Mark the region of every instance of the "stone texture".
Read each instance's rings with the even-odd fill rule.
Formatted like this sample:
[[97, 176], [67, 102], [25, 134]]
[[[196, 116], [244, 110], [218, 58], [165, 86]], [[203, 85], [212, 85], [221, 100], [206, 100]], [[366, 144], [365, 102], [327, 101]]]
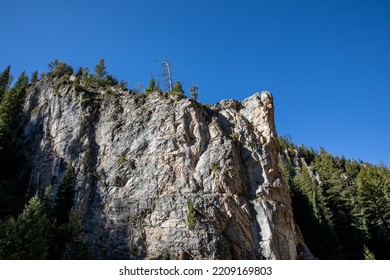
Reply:
[[[274, 122], [272, 95], [268, 92], [257, 93], [241, 102], [230, 100], [225, 100], [208, 107], [189, 99], [156, 92], [148, 96], [138, 95], [112, 88], [113, 94], [106, 94], [100, 89], [88, 92], [79, 87], [68, 84], [57, 86], [58, 80], [44, 78], [28, 94], [25, 109], [28, 116], [23, 126], [24, 153], [27, 159], [26, 164], [31, 167], [29, 193], [42, 192], [50, 185], [57, 189], [68, 164], [73, 164], [77, 174], [75, 206], [82, 214], [84, 219], [84, 227], [96, 258], [101, 259], [280, 259], [305, 259], [312, 258], [293, 219], [289, 193], [278, 166], [278, 145]], [[196, 214], [195, 225], [189, 225], [189, 200], [193, 203]]]

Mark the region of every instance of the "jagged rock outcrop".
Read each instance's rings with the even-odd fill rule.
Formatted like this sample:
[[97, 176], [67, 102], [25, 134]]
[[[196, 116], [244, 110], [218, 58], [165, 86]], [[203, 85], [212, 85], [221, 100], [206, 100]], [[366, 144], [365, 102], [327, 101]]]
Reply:
[[104, 93], [99, 89], [87, 91], [81, 87], [70, 84], [59, 85], [57, 80], [46, 77], [28, 92], [25, 108], [28, 117], [22, 127], [22, 136], [26, 165], [31, 167], [29, 193], [41, 192], [51, 184], [56, 191], [68, 165], [73, 164], [77, 178], [75, 187], [76, 193], [74, 206], [83, 216], [85, 230], [97, 259], [128, 259], [157, 258], [192, 259], [296, 259], [312, 257], [305, 245], [293, 218], [289, 193], [278, 166], [278, 144], [274, 124], [272, 95], [268, 92], [257, 93], [241, 102], [230, 100], [222, 101], [208, 108], [192, 100], [156, 91], [148, 96], [117, 90]]

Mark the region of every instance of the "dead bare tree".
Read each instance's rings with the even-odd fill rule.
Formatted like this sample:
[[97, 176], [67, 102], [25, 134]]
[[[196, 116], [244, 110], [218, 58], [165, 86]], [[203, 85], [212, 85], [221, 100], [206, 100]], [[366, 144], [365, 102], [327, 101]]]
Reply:
[[167, 59], [168, 58], [164, 58], [164, 60], [161, 64], [161, 66], [163, 70], [162, 77], [165, 77], [166, 81], [166, 85], [169, 89], [169, 92], [171, 92], [173, 91], [173, 87], [172, 72], [173, 64], [170, 63]]

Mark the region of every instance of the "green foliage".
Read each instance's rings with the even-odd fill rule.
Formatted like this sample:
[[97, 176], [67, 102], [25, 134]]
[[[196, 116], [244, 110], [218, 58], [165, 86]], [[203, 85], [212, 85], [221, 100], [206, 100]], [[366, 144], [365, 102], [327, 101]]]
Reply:
[[48, 66], [51, 72], [51, 75], [55, 77], [61, 77], [65, 75], [69, 75], [69, 76], [73, 74], [73, 67], [63, 62], [59, 61], [57, 59], [52, 62], [50, 62]]
[[0, 74], [0, 102], [5, 94], [8, 90], [8, 89], [10, 82], [11, 75], [10, 72], [10, 66], [6, 66], [8, 67], [1, 73]]
[[369, 249], [365, 244], [363, 248], [364, 255], [364, 259], [367, 260], [375, 260], [375, 256]]
[[128, 84], [129, 83], [123, 80], [121, 80], [120, 82], [119, 80], [118, 87], [123, 90], [127, 90]]
[[238, 140], [239, 136], [239, 133], [237, 132], [233, 132], [235, 133], [232, 133], [228, 136], [233, 140]]
[[195, 228], [197, 216], [197, 213], [193, 205], [193, 203], [190, 199], [188, 202], [188, 226], [190, 230], [193, 230]]
[[87, 91], [90, 90], [96, 91], [97, 89], [102, 90], [104, 94], [109, 94], [114, 93], [113, 88], [116, 86], [125, 90], [126, 84], [124, 81], [118, 82], [115, 76], [111, 75], [107, 73], [104, 59], [101, 59], [94, 69], [96, 74], [90, 74], [88, 67], [79, 67], [76, 74], [76, 78], [73, 83], [75, 86], [85, 88]]
[[93, 256], [87, 239], [84, 233], [83, 228], [83, 223], [81, 215], [73, 209], [69, 212], [69, 222], [59, 227], [58, 231], [61, 235], [61, 239], [64, 239], [64, 244], [61, 259], [70, 260], [77, 260], [92, 259]]
[[198, 96], [199, 94], [198, 90], [198, 86], [196, 84], [192, 84], [189, 90], [190, 93], [194, 100], [197, 101]]
[[359, 207], [357, 211], [355, 212], [359, 214], [361, 227], [368, 237], [367, 239], [367, 243], [374, 253], [377, 258], [382, 259], [389, 259], [390, 243], [390, 172], [388, 168], [368, 165], [362, 167], [356, 178], [357, 190], [358, 199], [357, 200]]
[[[27, 91], [28, 85], [28, 79], [24, 72], [20, 76], [15, 84], [9, 92], [4, 95], [2, 100], [0, 104], [0, 161], [2, 166], [4, 162], [9, 166], [10, 160], [13, 156], [11, 155], [15, 148], [15, 143], [14, 143], [16, 135], [21, 119], [22, 115], [22, 111], [25, 95]], [[0, 168], [0, 176], [3, 170], [7, 172], [10, 171], [6, 168], [5, 170]]]
[[16, 220], [12, 218], [4, 223], [0, 220], [0, 259], [91, 259], [93, 256], [89, 244], [83, 230], [83, 222], [80, 214], [71, 209], [67, 214], [68, 218], [66, 223], [59, 224], [56, 219], [49, 219], [52, 212], [51, 204], [52, 194], [52, 188], [48, 187], [43, 200], [41, 200], [36, 196], [30, 199], [24, 210]]
[[81, 78], [86, 79], [89, 77], [89, 71], [88, 67], [79, 67], [77, 72], [76, 75], [76, 76]]
[[93, 99], [89, 97], [85, 97], [87, 98], [83, 98], [80, 103], [81, 103], [82, 106], [85, 107], [90, 104], [93, 103]]
[[181, 85], [180, 81], [176, 81], [176, 82], [173, 88], [172, 94], [180, 96], [183, 96], [184, 94], [184, 92], [182, 88], [182, 83]]
[[107, 75], [104, 80], [105, 84], [105, 86], [113, 86], [118, 85], [118, 81], [115, 77], [111, 75]]
[[24, 90], [25, 92], [28, 88], [28, 77], [25, 72], [26, 71], [23, 71], [16, 82], [13, 86], [11, 90], [11, 93], [14, 93], [19, 92]]
[[380, 227], [390, 238], [390, 200], [389, 196], [390, 192], [390, 182], [389, 171], [384, 168], [379, 168], [367, 165], [368, 166], [362, 168], [356, 179], [360, 205], [365, 218], [364, 223], [368, 230], [372, 227]]
[[130, 251], [131, 255], [135, 256], [139, 255], [139, 250], [137, 246], [136, 245], [132, 245], [131, 249]]
[[0, 239], [0, 259], [47, 259], [49, 255], [48, 248], [48, 235], [47, 235], [50, 226], [49, 221], [44, 212], [44, 206], [36, 195], [35, 197], [31, 198], [26, 208], [23, 212], [17, 219], [18, 220], [11, 219], [7, 222], [4, 237]]
[[23, 183], [18, 170], [22, 159], [18, 153], [19, 148], [18, 137], [18, 131], [23, 113], [23, 107], [25, 95], [28, 87], [28, 79], [24, 72], [23, 72], [18, 79], [12, 88], [8, 91], [8, 86], [4, 89], [6, 90], [0, 103], [0, 218], [4, 218], [10, 216], [15, 216], [19, 214], [24, 202], [25, 196], [23, 192], [24, 188]]
[[210, 165], [210, 169], [211, 171], [215, 171], [219, 169], [220, 167], [219, 163], [217, 162], [212, 162]]
[[[314, 255], [322, 259], [363, 259], [374, 255], [379, 259], [390, 259], [389, 228], [390, 221], [389, 216], [390, 170], [385, 167], [369, 165], [332, 156], [322, 148], [319, 153], [303, 146], [298, 147], [285, 138], [279, 139], [281, 148], [280, 165], [291, 192], [294, 217], [300, 227], [306, 243]], [[366, 243], [369, 247], [371, 254], [364, 247]]]
[[126, 161], [126, 156], [123, 154], [118, 158], [117, 163], [119, 165], [123, 165]]
[[38, 71], [34, 71], [31, 76], [31, 85], [33, 86], [37, 83], [38, 79]]
[[49, 216], [47, 217], [53, 217], [52, 208], [54, 200], [54, 190], [52, 186], [51, 185], [45, 189], [45, 191], [44, 195], [42, 199], [42, 203], [45, 209], [45, 213]]
[[106, 70], [105, 62], [103, 58], [99, 61], [99, 63], [95, 66], [94, 70], [95, 70], [96, 77], [98, 80], [102, 80], [107, 73]]
[[92, 254], [87, 239], [83, 231], [83, 223], [81, 215], [74, 210], [73, 208], [75, 176], [73, 166], [69, 164], [58, 190], [55, 195], [50, 187], [46, 190], [44, 198], [46, 211], [53, 219], [50, 242], [49, 244], [50, 258], [57, 259], [92, 259]]
[[54, 218], [57, 220], [58, 226], [68, 222], [69, 216], [69, 212], [73, 206], [74, 192], [75, 192], [74, 188], [75, 179], [74, 170], [71, 164], [69, 164], [64, 176], [61, 182], [57, 193], [54, 201], [53, 214]]
[[159, 90], [159, 89], [156, 85], [156, 83], [154, 77], [152, 76], [149, 82], [149, 84], [145, 89], [145, 93], [148, 94], [152, 93], [153, 92]]

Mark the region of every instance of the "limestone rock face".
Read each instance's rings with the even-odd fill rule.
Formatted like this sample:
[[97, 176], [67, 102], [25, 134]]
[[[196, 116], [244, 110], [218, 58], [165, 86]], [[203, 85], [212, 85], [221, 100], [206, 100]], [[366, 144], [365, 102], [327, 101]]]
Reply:
[[278, 145], [274, 122], [272, 95], [268, 92], [257, 93], [241, 102], [230, 100], [225, 100], [208, 107], [189, 99], [158, 92], [146, 96], [113, 89], [107, 94], [99, 89], [87, 91], [80, 87], [67, 84], [58, 87], [53, 79], [45, 78], [28, 92], [25, 109], [28, 116], [23, 125], [23, 142], [26, 164], [31, 168], [29, 188], [30, 193], [42, 193], [50, 184], [56, 191], [69, 163], [73, 166], [77, 177], [75, 187], [76, 192], [74, 206], [83, 216], [85, 230], [96, 259], [142, 259], [146, 258], [197, 259], [289, 259], [312, 258], [293, 219], [289, 193], [278, 165]]

